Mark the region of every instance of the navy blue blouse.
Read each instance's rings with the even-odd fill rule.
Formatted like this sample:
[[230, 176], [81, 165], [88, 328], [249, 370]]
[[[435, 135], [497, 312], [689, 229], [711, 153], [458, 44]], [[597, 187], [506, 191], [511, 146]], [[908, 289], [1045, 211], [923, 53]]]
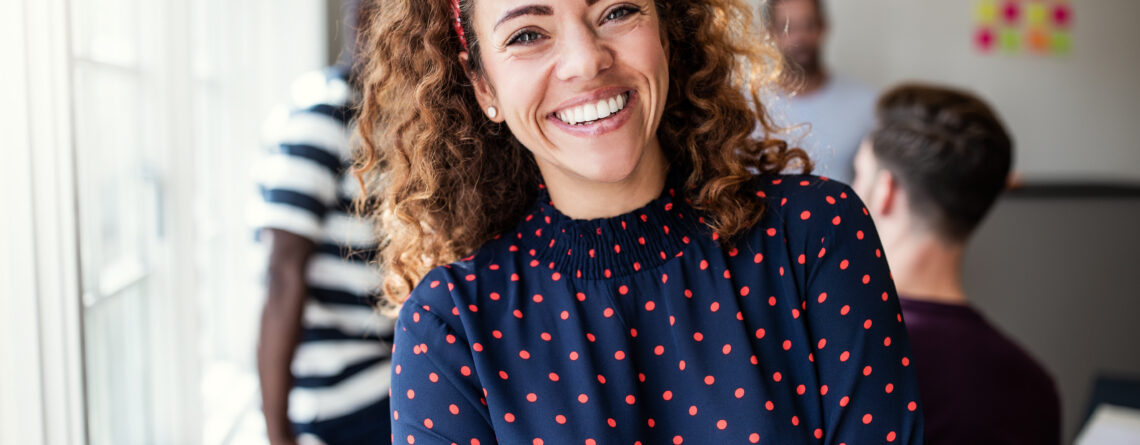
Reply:
[[722, 247], [699, 214], [668, 188], [660, 198], [629, 214], [597, 220], [572, 220], [553, 207], [544, 193], [518, 228], [489, 242], [470, 258], [432, 270], [413, 291], [397, 322], [391, 400], [394, 444], [698, 444], [713, 443], [826, 444], [921, 443], [922, 421], [917, 386], [900, 308], [875, 229], [862, 203], [847, 186], [813, 176], [770, 176], [758, 179], [757, 198], [767, 201], [763, 219], [731, 248]]

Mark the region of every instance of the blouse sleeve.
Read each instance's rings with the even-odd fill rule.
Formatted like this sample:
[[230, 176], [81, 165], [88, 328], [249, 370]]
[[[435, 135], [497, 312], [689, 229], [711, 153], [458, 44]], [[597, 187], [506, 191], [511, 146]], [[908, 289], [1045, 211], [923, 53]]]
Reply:
[[393, 444], [487, 445], [496, 443], [470, 349], [464, 337], [451, 328], [435, 310], [450, 310], [446, 308], [434, 308], [417, 301], [417, 289], [401, 311], [395, 330], [391, 403]]
[[790, 216], [807, 221], [804, 249], [805, 294], [804, 311], [814, 348], [813, 356], [820, 380], [826, 443], [870, 443], [921, 444], [923, 427], [917, 380], [910, 358], [910, 346], [894, 284], [874, 225], [863, 204], [850, 188], [834, 186], [811, 198], [820, 201]]

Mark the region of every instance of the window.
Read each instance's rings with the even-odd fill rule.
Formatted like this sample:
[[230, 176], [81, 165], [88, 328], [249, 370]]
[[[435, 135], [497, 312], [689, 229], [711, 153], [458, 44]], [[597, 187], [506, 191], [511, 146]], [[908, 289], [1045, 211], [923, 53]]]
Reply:
[[[39, 390], [19, 391], [32, 406], [24, 413], [17, 402], [0, 403], [0, 441], [18, 443], [92, 443], [243, 443], [244, 425], [260, 426], [253, 348], [262, 296], [252, 235], [244, 211], [254, 191], [248, 171], [261, 149], [261, 125], [273, 106], [284, 102], [292, 78], [326, 64], [325, 0], [284, 0], [161, 2], [146, 0], [23, 0], [0, 5], [0, 14], [21, 39], [5, 39], [0, 55], [19, 62], [0, 70], [15, 79], [2, 97], [31, 112], [4, 122], [19, 145], [11, 158], [25, 165], [4, 166], [5, 203], [25, 212], [4, 227], [3, 248], [29, 253], [29, 265], [6, 261], [0, 271], [21, 275], [9, 287], [26, 292], [0, 301], [6, 335], [31, 335], [26, 345], [5, 340], [0, 360], [21, 359], [0, 380], [19, 375]], [[33, 314], [26, 322], [11, 314]], [[15, 230], [31, 235], [21, 241]]]

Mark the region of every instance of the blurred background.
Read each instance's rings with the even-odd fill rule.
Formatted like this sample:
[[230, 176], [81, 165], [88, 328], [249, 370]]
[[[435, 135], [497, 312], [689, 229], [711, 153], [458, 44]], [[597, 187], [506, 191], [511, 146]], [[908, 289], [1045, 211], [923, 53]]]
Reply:
[[[264, 444], [254, 359], [264, 255], [255, 244], [247, 213], [256, 191], [250, 169], [263, 151], [264, 123], [290, 95], [290, 83], [302, 74], [334, 63], [342, 53], [347, 0], [2, 0], [0, 6], [0, 133], [4, 140], [0, 170], [0, 444]], [[898, 0], [827, 1], [832, 30], [825, 45], [827, 66], [880, 90], [905, 79], [954, 85], [980, 94], [995, 106], [1015, 137], [1018, 187], [1003, 197], [972, 243], [966, 270], [967, 292], [993, 321], [1040, 359], [1056, 379], [1062, 399], [1065, 439], [1071, 439], [1085, 418], [1095, 378], [1106, 376], [1140, 377], [1140, 299], [1136, 271], [1140, 265], [1140, 154], [1135, 138], [1140, 121], [1140, 1], [1131, 0], [989, 0], [921, 2]], [[1019, 6], [1017, 21], [1007, 16], [1007, 3]]]

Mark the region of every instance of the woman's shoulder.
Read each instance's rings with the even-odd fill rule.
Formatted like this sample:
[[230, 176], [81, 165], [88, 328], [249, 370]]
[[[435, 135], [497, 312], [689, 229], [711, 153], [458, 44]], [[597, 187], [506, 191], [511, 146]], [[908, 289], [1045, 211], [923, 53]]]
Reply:
[[825, 177], [801, 174], [758, 175], [753, 184], [756, 196], [765, 201], [766, 206], [765, 215], [792, 222], [805, 222], [810, 223], [819, 219], [814, 217], [842, 212], [847, 208], [862, 209], [863, 203], [848, 185]]
[[[414, 288], [404, 304], [405, 310], [409, 306], [430, 312], [443, 318], [459, 317], [466, 312], [471, 312], [478, 303], [479, 289], [493, 287], [488, 281], [494, 280], [504, 268], [498, 265], [503, 262], [504, 255], [509, 255], [518, 250], [504, 234], [493, 239], [465, 258], [431, 269]], [[505, 274], [500, 281], [508, 281], [512, 278]]]
[[747, 237], [753, 240], [777, 238], [785, 240], [787, 248], [800, 251], [822, 239], [833, 240], [839, 231], [853, 230], [856, 237], [864, 236], [864, 232], [873, 233], [873, 224], [863, 203], [851, 188], [845, 184], [824, 177], [800, 174], [796, 175], [762, 175], [757, 177], [753, 184], [756, 196], [764, 202], [764, 212], [760, 220]]
[[836, 204], [826, 198], [830, 197], [835, 200], [848, 199], [855, 194], [848, 185], [826, 177], [807, 174], [766, 174], [756, 176], [752, 185], [758, 197], [774, 202], [777, 206], [785, 206], [793, 201], [804, 204], [815, 204], [824, 203], [830, 205]]

